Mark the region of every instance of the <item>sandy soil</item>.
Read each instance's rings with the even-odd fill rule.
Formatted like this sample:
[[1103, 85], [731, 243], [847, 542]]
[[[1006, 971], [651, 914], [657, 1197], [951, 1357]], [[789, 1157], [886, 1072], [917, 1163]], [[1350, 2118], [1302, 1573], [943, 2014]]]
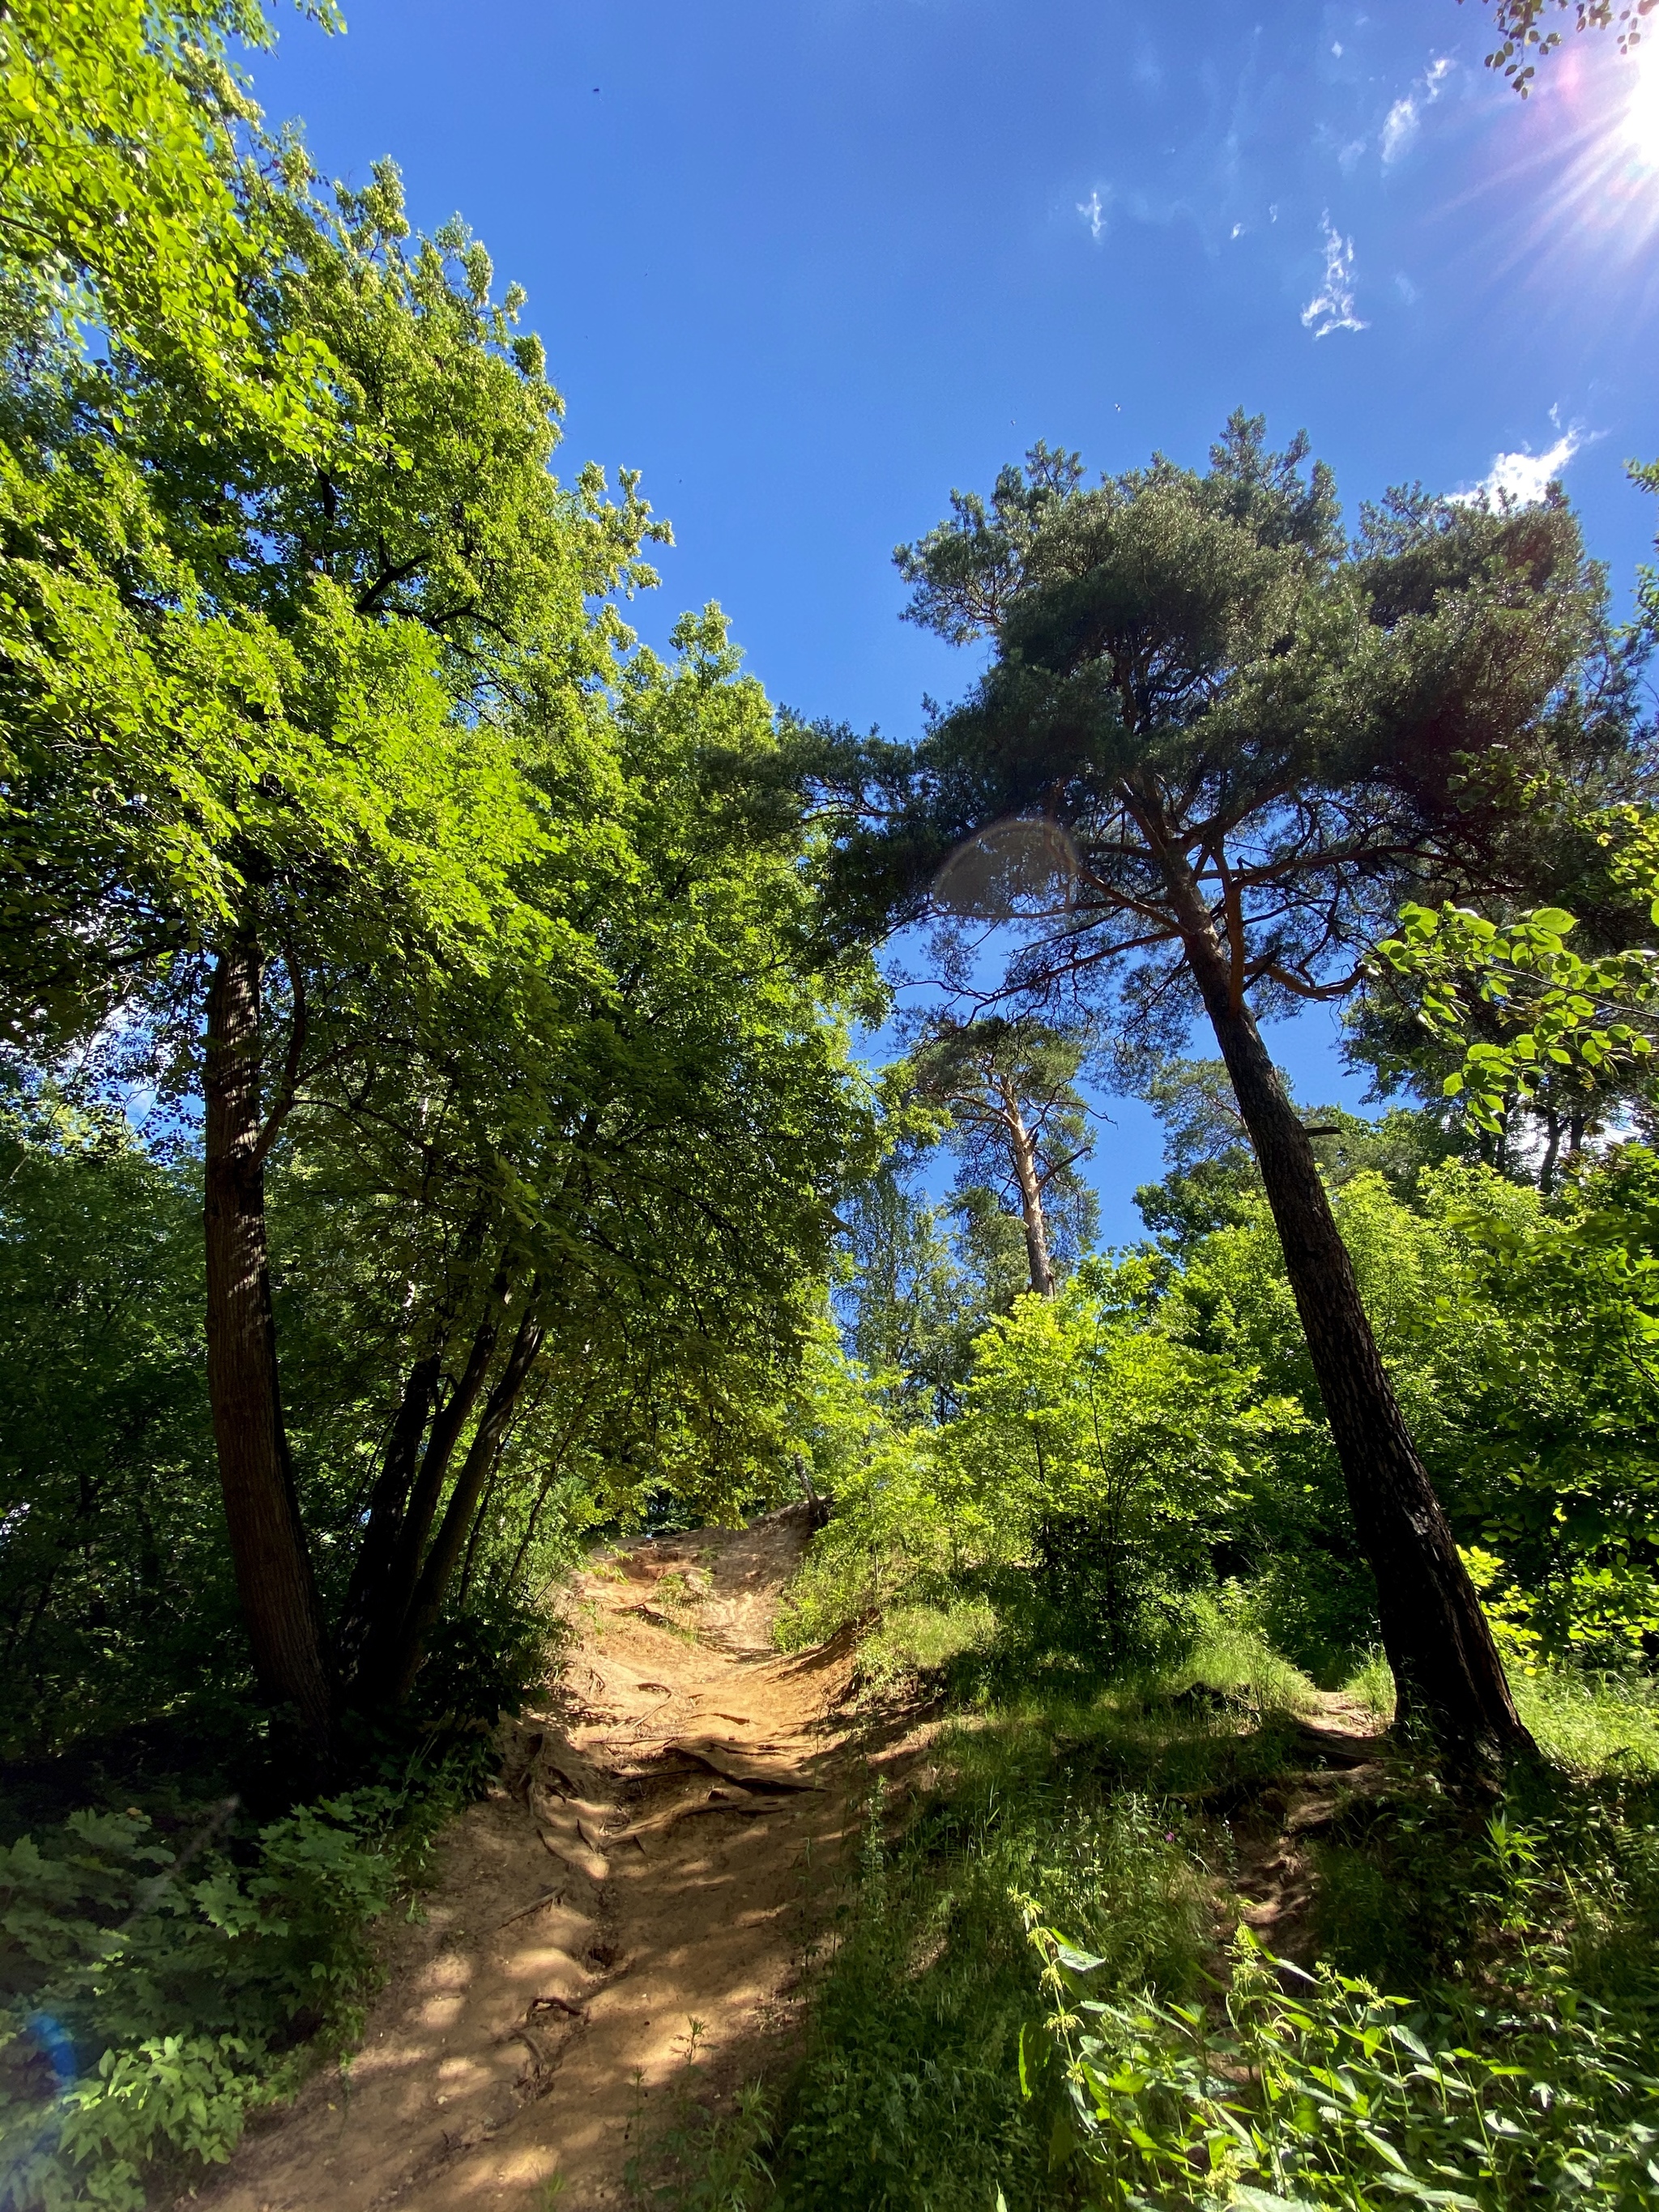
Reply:
[[580, 1639], [556, 1699], [505, 1727], [501, 1780], [451, 1829], [423, 1918], [388, 1934], [386, 1986], [349, 2067], [319, 2074], [289, 2112], [252, 2133], [223, 2178], [193, 2201], [216, 2212], [458, 2211], [477, 2207], [551, 2207], [568, 2212], [625, 2203], [627, 2160], [665, 2112], [695, 2037], [702, 2081], [717, 2092], [757, 2074], [788, 2024], [803, 1947], [864, 1788], [866, 1745], [853, 1746], [845, 1706], [855, 1660], [850, 1638], [783, 1658], [769, 1640], [775, 1601], [810, 1533], [805, 1509], [788, 1509], [741, 1531], [708, 1531], [644, 1545], [584, 1577], [575, 1596]]

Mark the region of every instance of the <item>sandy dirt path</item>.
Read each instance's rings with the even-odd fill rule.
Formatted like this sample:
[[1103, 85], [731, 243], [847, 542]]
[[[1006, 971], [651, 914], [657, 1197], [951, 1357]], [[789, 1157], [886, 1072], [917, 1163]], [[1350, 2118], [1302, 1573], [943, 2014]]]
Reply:
[[805, 1510], [793, 1508], [740, 1531], [707, 1531], [643, 1545], [583, 1577], [575, 1595], [580, 1638], [556, 1698], [505, 1728], [501, 1782], [449, 1831], [423, 1920], [388, 1933], [386, 1984], [354, 2061], [314, 2076], [291, 2110], [252, 2133], [224, 2177], [192, 2201], [216, 2212], [471, 2212], [471, 2208], [557, 2206], [563, 2212], [624, 2204], [628, 2160], [665, 2116], [696, 2030], [700, 2079], [717, 2091], [755, 2075], [787, 2033], [804, 1942], [861, 1794], [866, 1767], [844, 1710], [855, 1659], [849, 1640], [781, 1657], [769, 1642], [777, 1597], [809, 1534]]

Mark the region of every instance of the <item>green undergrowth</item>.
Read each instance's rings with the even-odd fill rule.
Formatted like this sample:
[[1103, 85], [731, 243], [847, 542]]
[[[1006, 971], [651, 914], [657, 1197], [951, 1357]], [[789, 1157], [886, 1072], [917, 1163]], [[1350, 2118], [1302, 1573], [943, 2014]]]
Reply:
[[354, 2041], [374, 1978], [371, 1924], [400, 1902], [412, 1912], [439, 1827], [481, 1783], [493, 1754], [477, 1735], [453, 1741], [441, 1755], [383, 1761], [385, 1778], [257, 1823], [234, 1798], [158, 1820], [140, 1809], [82, 1809], [0, 1848], [0, 2207], [6, 2212], [130, 2212], [194, 2182], [231, 2154], [252, 2113], [290, 2094], [310, 2064]]
[[[1646, 1684], [1540, 1671], [1518, 1690], [1542, 1758], [1517, 1772], [1502, 1802], [1462, 1802], [1423, 1762], [1389, 1745], [1367, 1778], [1310, 1770], [1312, 1683], [1266, 1644], [1235, 1592], [1194, 1607], [1186, 1649], [1087, 1688], [1066, 1653], [1015, 1662], [983, 1621], [958, 1639], [948, 1606], [884, 1624], [885, 1645], [956, 1705], [931, 1753], [939, 1778], [927, 1800], [896, 1816], [877, 1790], [839, 1907], [812, 1931], [805, 2042], [795, 2069], [722, 2124], [701, 2108], [648, 2202], [752, 2212], [1062, 2212], [1062, 2208], [1391, 2207], [1411, 2202], [1489, 2212], [1570, 2204], [1633, 2209], [1659, 2199], [1659, 1789], [1651, 1751], [1656, 1705]], [[1310, 1899], [1260, 1940], [1241, 1925], [1242, 1901], [1293, 1802], [1316, 1808], [1298, 1843]], [[1385, 1710], [1393, 1689], [1378, 1662], [1344, 1685], [1349, 1698]]]
[[[1650, 1677], [1536, 1666], [1512, 1674], [1512, 1688], [1519, 1714], [1547, 1762], [1565, 1773], [1595, 1778], [1622, 1773], [1632, 1777], [1659, 1777], [1659, 1683]], [[1370, 1708], [1383, 1721], [1392, 1718], [1395, 1687], [1385, 1657], [1371, 1651], [1343, 1685], [1345, 1694]]]
[[964, 1598], [941, 1605], [915, 1603], [898, 1606], [884, 1613], [860, 1646], [860, 1667], [866, 1680], [883, 1687], [909, 1678], [933, 1674], [972, 1659], [992, 1642], [998, 1623], [994, 1609], [983, 1600]]
[[1070, 2108], [1050, 2132], [1053, 2200], [1175, 2208], [1386, 2205], [1409, 2201], [1468, 2211], [1589, 2203], [1633, 2212], [1652, 2203], [1659, 2172], [1659, 2089], [1640, 2027], [1563, 1992], [1534, 1991], [1531, 2003], [1480, 2002], [1469, 1990], [1439, 1990], [1425, 2002], [1390, 1996], [1324, 1963], [1311, 1974], [1272, 1955], [1243, 1927], [1231, 1948], [1217, 2004], [1176, 2004], [1113, 1994], [1104, 1962], [1040, 1923], [1032, 1931], [1054, 2008], [1044, 2021], [1043, 2069], [1063, 2078]]

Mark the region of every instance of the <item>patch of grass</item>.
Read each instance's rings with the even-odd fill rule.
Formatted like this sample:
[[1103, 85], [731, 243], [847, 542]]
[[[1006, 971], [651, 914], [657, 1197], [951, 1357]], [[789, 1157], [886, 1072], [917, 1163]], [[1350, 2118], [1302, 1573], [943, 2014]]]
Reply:
[[1047, 2203], [1046, 2130], [1056, 2108], [1049, 2098], [1040, 2112], [1019, 2089], [1019, 2044], [1039, 2020], [1039, 1990], [1012, 1893], [1039, 1883], [1056, 1891], [1113, 1951], [1127, 1984], [1185, 1990], [1196, 1976], [1206, 1919], [1201, 1874], [1152, 1804], [1024, 1786], [1029, 1747], [1018, 1729], [1005, 1760], [994, 1722], [945, 1747], [957, 1764], [952, 1792], [895, 1846], [884, 1840], [880, 1797], [872, 1802], [857, 1881], [813, 1990], [806, 2057], [784, 2100], [771, 2159], [779, 2212], [922, 2212], [927, 2207], [994, 2205], [1000, 2187], [1012, 2212]]
[[1366, 1707], [1384, 1722], [1392, 1722], [1396, 1701], [1395, 1680], [1389, 1662], [1380, 1649], [1371, 1648], [1341, 1684], [1341, 1694]]
[[996, 1632], [997, 1617], [985, 1601], [964, 1598], [940, 1606], [917, 1603], [896, 1607], [886, 1613], [861, 1647], [860, 1658], [865, 1672], [873, 1682], [882, 1684], [939, 1671], [988, 1645]]
[[[1641, 1677], [1595, 1674], [1565, 1667], [1540, 1667], [1530, 1672], [1511, 1670], [1511, 1687], [1520, 1715], [1547, 1761], [1570, 1773], [1588, 1778], [1620, 1772], [1634, 1776], [1659, 1776], [1659, 1684]], [[1394, 1677], [1381, 1650], [1371, 1650], [1342, 1685], [1343, 1694], [1365, 1705], [1384, 1720], [1392, 1720], [1395, 1702]]]
[[1175, 1692], [1199, 1686], [1239, 1699], [1261, 1714], [1306, 1712], [1316, 1709], [1319, 1694], [1309, 1676], [1276, 1651], [1239, 1604], [1200, 1597], [1191, 1601], [1196, 1638], [1185, 1657], [1163, 1671], [1164, 1684]]
[[939, 1736], [934, 1752], [945, 1778], [939, 1793], [896, 1840], [887, 1837], [882, 1802], [872, 1802], [855, 1878], [812, 1980], [807, 2055], [783, 2098], [769, 2155], [775, 2212], [934, 2212], [960, 2206], [1032, 2212], [1072, 2200], [1050, 2168], [1050, 2146], [1067, 2100], [1060, 2071], [1038, 2068], [1042, 1994], [1018, 1902], [1033, 1895], [1097, 1957], [1101, 1990], [1190, 2002], [1198, 1993], [1214, 1925], [1216, 1833], [1204, 1800], [1281, 1767], [1310, 1686], [1236, 1626], [1222, 1624], [1200, 1663], [1077, 1697], [1052, 1681], [982, 1709]]
[[1382, 1990], [1418, 1989], [1445, 1964], [1440, 1954], [1448, 1930], [1445, 1919], [1434, 1910], [1439, 1900], [1402, 1871], [1395, 1856], [1375, 1847], [1321, 1840], [1309, 1847], [1317, 1881], [1313, 1908], [1313, 1927], [1317, 1953]]
[[[865, 1644], [873, 1673], [937, 1672], [963, 1714], [933, 1746], [944, 1784], [896, 1839], [873, 1806], [859, 1869], [812, 1978], [809, 2043], [766, 2147], [769, 2212], [941, 2212], [958, 2207], [1042, 2212], [1086, 2203], [1216, 2206], [1298, 2197], [1373, 2212], [1407, 2194], [1392, 2151], [1423, 2193], [1449, 2186], [1482, 2212], [1522, 2212], [1546, 2166], [1560, 2195], [1582, 2172], [1590, 2194], [1624, 2212], [1652, 2202], [1659, 2129], [1659, 1687], [1554, 1670], [1518, 1680], [1516, 1698], [1545, 1757], [1516, 1771], [1501, 1804], [1462, 1797], [1405, 1747], [1390, 1746], [1383, 1788], [1319, 1789], [1318, 1826], [1300, 1837], [1316, 1875], [1309, 1921], [1322, 1979], [1222, 1948], [1219, 1914], [1271, 1815], [1308, 1796], [1305, 1715], [1319, 1692], [1267, 1635], [1259, 1590], [1172, 1597], [1161, 1632], [1115, 1666], [1060, 1620], [1030, 1574], [907, 1584], [897, 1604], [848, 1553], [802, 1589], [796, 1632], [886, 1595], [890, 1609]], [[1044, 2035], [1041, 1960], [1022, 1954], [1024, 1911], [1092, 1962], [1062, 2007], [1096, 2043], [1097, 2080], [1076, 2071], [1081, 2045]], [[1291, 2092], [1328, 2063], [1346, 2067], [1328, 2124], [1315, 2098], [1284, 2118], [1280, 2151], [1234, 2157], [1226, 2131], [1261, 2119], [1251, 2103], [1267, 2063]], [[1393, 1717], [1395, 1684], [1381, 1652], [1345, 1661], [1333, 1646], [1328, 1678], [1382, 1719]], [[1238, 2053], [1217, 2073], [1211, 2046], [1231, 2034]]]
[[1644, 1776], [1659, 1775], [1659, 1686], [1649, 1680], [1593, 1676], [1557, 1668], [1514, 1678], [1513, 1687], [1521, 1715], [1547, 1759], [1577, 1776], [1600, 1776], [1620, 1772]]

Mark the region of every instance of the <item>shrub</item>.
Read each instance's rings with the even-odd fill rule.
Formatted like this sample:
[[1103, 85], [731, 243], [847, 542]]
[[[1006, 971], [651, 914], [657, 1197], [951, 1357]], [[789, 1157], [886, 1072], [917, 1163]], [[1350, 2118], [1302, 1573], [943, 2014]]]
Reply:
[[252, 2110], [285, 2093], [297, 2076], [299, 2045], [319, 2030], [338, 2040], [354, 2033], [374, 1970], [367, 1929], [411, 1874], [457, 1790], [460, 1766], [424, 1776], [421, 1790], [374, 1786], [295, 1810], [247, 1835], [239, 1828], [233, 1803], [218, 1808], [183, 1847], [162, 1839], [143, 1814], [76, 1813], [57, 1830], [0, 1850], [0, 2199], [9, 2212], [51, 2212], [85, 2203], [105, 2212], [140, 2212], [148, 2170], [158, 2161], [187, 2173], [228, 2159]]
[[1042, 1923], [1028, 1903], [1030, 1930], [1054, 2004], [1045, 2026], [1061, 2061], [1072, 2124], [1054, 2146], [1103, 2181], [1109, 2201], [1208, 2209], [1222, 2203], [1366, 2206], [1406, 2200], [1476, 2212], [1587, 2200], [1623, 2212], [1650, 2207], [1659, 2176], [1659, 2083], [1644, 2069], [1633, 2036], [1595, 2007], [1568, 2002], [1528, 2014], [1495, 2014], [1470, 2001], [1440, 2014], [1322, 1966], [1315, 1975], [1267, 1954], [1245, 1928], [1235, 1942], [1220, 2022], [1202, 2006], [1097, 1995], [1097, 1977], [1109, 1985], [1110, 1966]]

